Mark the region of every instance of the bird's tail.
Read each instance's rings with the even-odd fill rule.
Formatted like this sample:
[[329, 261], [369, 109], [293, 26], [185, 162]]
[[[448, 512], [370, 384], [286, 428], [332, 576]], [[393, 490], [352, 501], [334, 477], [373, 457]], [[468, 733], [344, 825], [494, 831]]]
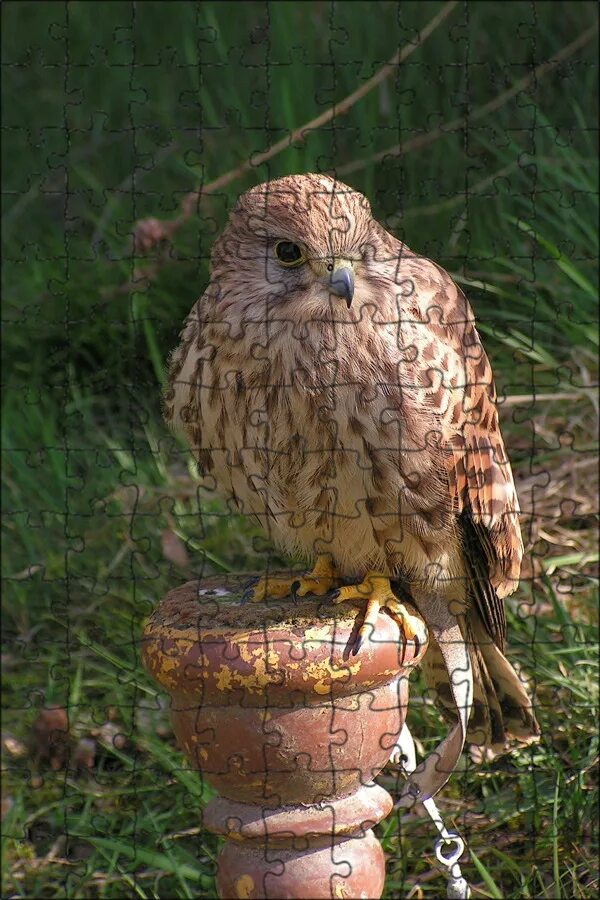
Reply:
[[[494, 643], [475, 609], [471, 609], [460, 624], [469, 652], [473, 676], [473, 705], [466, 738], [470, 743], [491, 748], [500, 753], [511, 739], [527, 743], [537, 740], [540, 733], [526, 685], [498, 647]], [[445, 713], [449, 713], [452, 719], [456, 719], [454, 703], [448, 679], [448, 673], [440, 650], [434, 638], [430, 635], [430, 644], [423, 660], [422, 665], [428, 685], [435, 693], [435, 699]], [[460, 674], [454, 674], [455, 682], [460, 678]]]

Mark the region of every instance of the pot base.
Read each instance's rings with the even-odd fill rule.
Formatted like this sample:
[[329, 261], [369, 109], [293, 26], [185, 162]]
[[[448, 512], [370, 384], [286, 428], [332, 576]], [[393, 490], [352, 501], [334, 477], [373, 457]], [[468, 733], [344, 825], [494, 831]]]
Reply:
[[310, 806], [300, 805], [269, 809], [257, 805], [238, 803], [219, 797], [212, 800], [204, 813], [204, 827], [226, 838], [218, 863], [217, 887], [221, 898], [319, 898], [380, 898], [385, 880], [385, 856], [371, 828], [388, 815], [394, 805], [391, 796], [378, 784], [362, 786], [349, 796]]
[[363, 611], [361, 605], [343, 604], [343, 610], [317, 598], [244, 606], [241, 602], [248, 576], [215, 576], [172, 590], [151, 616], [144, 631], [143, 655], [146, 668], [170, 694], [173, 725], [180, 744], [191, 763], [219, 794], [204, 810], [203, 827], [225, 838], [218, 865], [217, 886], [220, 898], [379, 898], [384, 885], [386, 859], [371, 828], [391, 812], [393, 798], [373, 780], [388, 761], [403, 724], [408, 703], [408, 675], [424, 654], [428, 636], [424, 625], [419, 640], [407, 640], [394, 620], [382, 612], [357, 656], [352, 652]]

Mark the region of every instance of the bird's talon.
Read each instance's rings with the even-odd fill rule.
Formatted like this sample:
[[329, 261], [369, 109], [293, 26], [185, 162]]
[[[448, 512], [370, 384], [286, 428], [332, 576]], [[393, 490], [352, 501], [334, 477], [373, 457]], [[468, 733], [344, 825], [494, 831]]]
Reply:
[[377, 619], [380, 609], [386, 609], [397, 624], [402, 633], [404, 640], [413, 642], [418, 650], [423, 640], [418, 635], [424, 636], [422, 621], [410, 612], [398, 599], [393, 592], [388, 578], [377, 572], [369, 572], [360, 584], [346, 586], [332, 592], [328, 596], [332, 603], [340, 603], [346, 601], [356, 602], [367, 599], [367, 605], [357, 641], [354, 646], [353, 655], [357, 653], [364, 641], [369, 624], [371, 628], [370, 638], [375, 633]]
[[325, 554], [318, 557], [313, 570], [302, 577], [287, 578], [264, 576], [256, 578], [251, 584], [247, 585], [246, 591], [243, 597], [248, 599], [242, 602], [260, 602], [272, 599], [282, 599], [291, 596], [294, 602], [308, 594], [314, 594], [320, 597], [327, 592], [336, 577], [329, 554]]

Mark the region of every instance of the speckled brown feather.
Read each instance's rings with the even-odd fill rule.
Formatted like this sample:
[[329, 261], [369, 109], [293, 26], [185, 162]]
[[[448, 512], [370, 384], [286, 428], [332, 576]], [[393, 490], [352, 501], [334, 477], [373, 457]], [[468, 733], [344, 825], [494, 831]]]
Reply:
[[[171, 357], [164, 406], [166, 420], [185, 431], [206, 484], [258, 520], [283, 549], [310, 557], [328, 551], [343, 575], [360, 577], [373, 567], [407, 583], [417, 604], [420, 595], [438, 596], [463, 616], [465, 640], [472, 643], [478, 705], [485, 710], [475, 733], [487, 743], [510, 733], [521, 737], [537, 728], [520, 680], [502, 653], [506, 627], [502, 598], [517, 587], [522, 549], [513, 479], [500, 434], [491, 369], [480, 342], [469, 305], [448, 274], [395, 239], [372, 218], [368, 200], [353, 189], [320, 174], [287, 177], [252, 189], [240, 198], [212, 252], [211, 283], [186, 320], [180, 344]], [[356, 290], [351, 310], [330, 295], [325, 278], [327, 260], [348, 259], [355, 270]], [[281, 239], [299, 242], [309, 262], [285, 272], [275, 259], [274, 246]], [[445, 674], [432, 651], [424, 661], [443, 703]]]
[[445, 326], [432, 324], [432, 331], [438, 333], [440, 346], [450, 347], [455, 355], [446, 358], [447, 377], [464, 386], [463, 396], [452, 405], [441, 436], [450, 489], [462, 532], [467, 563], [475, 600], [487, 629], [501, 649], [506, 637], [506, 621], [502, 599], [518, 587], [523, 548], [518, 516], [519, 506], [511, 468], [507, 457], [499, 425], [492, 370], [475, 327], [473, 313], [465, 297], [445, 271], [435, 266], [439, 274], [440, 294], [432, 303], [431, 310], [439, 301]]

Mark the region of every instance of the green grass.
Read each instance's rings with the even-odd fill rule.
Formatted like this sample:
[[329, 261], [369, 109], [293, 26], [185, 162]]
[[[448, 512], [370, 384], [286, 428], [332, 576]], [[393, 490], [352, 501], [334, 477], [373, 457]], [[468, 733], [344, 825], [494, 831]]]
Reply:
[[[178, 234], [171, 255], [145, 291], [119, 291], [136, 267], [129, 240], [135, 220], [146, 215], [173, 218], [185, 193], [235, 167], [352, 92], [437, 12], [438, 5], [407, 3], [158, 4], [25, 2], [3, 4], [3, 436], [4, 795], [10, 805], [3, 822], [3, 895], [19, 897], [212, 897], [217, 841], [201, 829], [201, 809], [211, 791], [187, 767], [175, 746], [164, 701], [139, 664], [139, 642], [144, 618], [168, 588], [205, 572], [259, 568], [271, 550], [257, 532], [210, 497], [197, 497], [189, 457], [160, 421], [161, 362], [175, 343], [182, 319], [206, 284], [209, 249], [239, 191], [270, 176], [350, 164], [481, 107], [590, 27], [597, 16], [592, 3], [510, 4], [500, 23], [494, 3], [461, 4], [400, 70], [343, 116], [213, 196]], [[464, 869], [478, 896], [591, 897], [597, 892], [597, 630], [594, 614], [595, 415], [597, 219], [596, 38], [529, 89], [482, 118], [416, 152], [365, 165], [346, 179], [369, 196], [376, 216], [415, 249], [433, 257], [452, 272], [471, 297], [503, 399], [502, 423], [522, 498], [527, 556], [523, 584], [509, 610], [511, 651], [533, 679], [544, 736], [538, 746], [478, 767], [467, 760], [439, 804], [465, 837], [473, 854]], [[433, 834], [423, 821], [389, 821], [378, 828], [388, 857], [387, 896], [440, 896], [444, 884], [432, 861]], [[73, 741], [96, 740], [96, 761], [92, 770], [53, 767], [22, 751], [41, 706], [67, 707]], [[412, 688], [411, 723], [425, 750], [434, 746], [445, 729], [417, 677]], [[116, 747], [106, 722], [126, 736]]]

